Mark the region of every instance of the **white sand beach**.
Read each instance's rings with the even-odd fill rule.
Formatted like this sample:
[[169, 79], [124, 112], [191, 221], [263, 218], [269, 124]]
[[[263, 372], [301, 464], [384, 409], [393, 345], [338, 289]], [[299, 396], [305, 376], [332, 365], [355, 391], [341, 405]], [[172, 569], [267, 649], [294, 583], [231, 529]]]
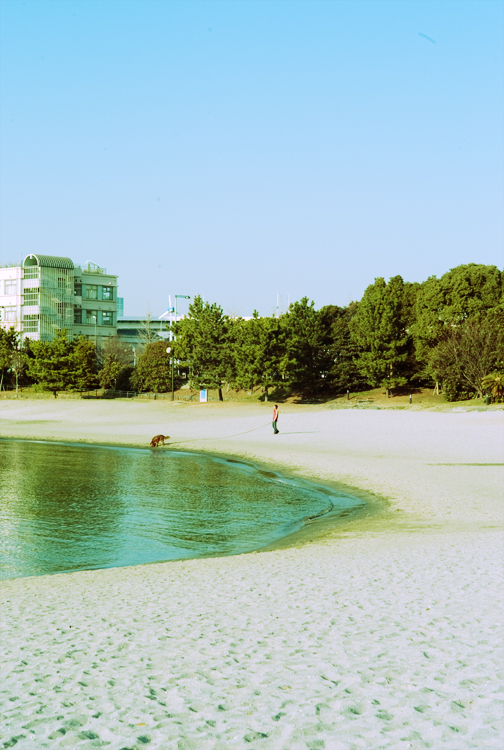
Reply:
[[237, 456], [327, 485], [342, 484], [376, 496], [372, 514], [330, 527], [314, 527], [301, 544], [250, 554], [2, 581], [2, 659], [0, 748], [75, 748], [217, 750], [254, 747], [271, 750], [366, 750], [500, 748], [504, 743], [503, 570], [504, 411], [366, 410], [290, 405], [281, 408], [278, 437], [271, 433], [269, 405], [49, 400], [0, 401], [0, 436], [7, 437], [146, 446], [155, 433], [169, 433], [174, 448]]

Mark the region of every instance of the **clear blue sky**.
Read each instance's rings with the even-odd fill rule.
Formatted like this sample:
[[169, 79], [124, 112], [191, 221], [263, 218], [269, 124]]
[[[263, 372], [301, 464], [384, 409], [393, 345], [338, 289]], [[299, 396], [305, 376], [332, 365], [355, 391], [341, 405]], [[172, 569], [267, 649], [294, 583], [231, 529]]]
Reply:
[[162, 314], [169, 294], [201, 294], [230, 312], [271, 314], [278, 292], [292, 301], [306, 295], [319, 306], [356, 300], [376, 276], [402, 275], [405, 280], [420, 281], [465, 262], [503, 265], [504, 156], [503, 151], [503, 3], [498, 0], [299, 1], [283, 0], [202, 0], [1, 0], [1, 264], [34, 252], [69, 256], [78, 263], [91, 259], [117, 275], [127, 314]]

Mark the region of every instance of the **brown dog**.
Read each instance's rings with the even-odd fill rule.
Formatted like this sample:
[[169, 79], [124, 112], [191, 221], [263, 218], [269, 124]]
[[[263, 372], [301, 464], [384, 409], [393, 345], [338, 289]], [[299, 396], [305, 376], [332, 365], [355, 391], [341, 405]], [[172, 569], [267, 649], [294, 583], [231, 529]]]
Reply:
[[165, 440], [168, 440], [170, 436], [166, 436], [161, 434], [154, 437], [153, 438], [150, 443], [150, 447], [158, 447], [161, 443], [164, 447], [165, 443]]

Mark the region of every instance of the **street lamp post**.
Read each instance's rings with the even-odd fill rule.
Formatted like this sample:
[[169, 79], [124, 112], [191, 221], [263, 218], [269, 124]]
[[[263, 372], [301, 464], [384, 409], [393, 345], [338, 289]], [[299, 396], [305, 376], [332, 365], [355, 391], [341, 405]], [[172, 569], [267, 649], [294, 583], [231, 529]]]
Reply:
[[[171, 352], [171, 363], [172, 385], [172, 393], [171, 400], [174, 401], [174, 355], [172, 350]], [[190, 299], [190, 295], [175, 295], [175, 325], [177, 322], [177, 298], [186, 299]], [[174, 340], [173, 331], [171, 331], [171, 336], [170, 338], [172, 342]], [[170, 347], [166, 352], [170, 353]]]
[[[171, 400], [174, 401], [174, 369], [173, 358], [173, 354], [171, 354], [171, 365], [172, 385], [172, 393]], [[171, 347], [167, 347], [166, 351], [169, 356], [172, 350]]]

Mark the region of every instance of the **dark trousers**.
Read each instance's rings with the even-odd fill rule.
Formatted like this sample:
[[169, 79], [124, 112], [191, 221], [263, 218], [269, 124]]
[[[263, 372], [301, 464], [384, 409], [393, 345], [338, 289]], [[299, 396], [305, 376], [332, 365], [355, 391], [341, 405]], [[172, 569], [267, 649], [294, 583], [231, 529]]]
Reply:
[[275, 434], [279, 432], [279, 430], [277, 428], [277, 421], [273, 421], [272, 424], [273, 429], [274, 433]]

